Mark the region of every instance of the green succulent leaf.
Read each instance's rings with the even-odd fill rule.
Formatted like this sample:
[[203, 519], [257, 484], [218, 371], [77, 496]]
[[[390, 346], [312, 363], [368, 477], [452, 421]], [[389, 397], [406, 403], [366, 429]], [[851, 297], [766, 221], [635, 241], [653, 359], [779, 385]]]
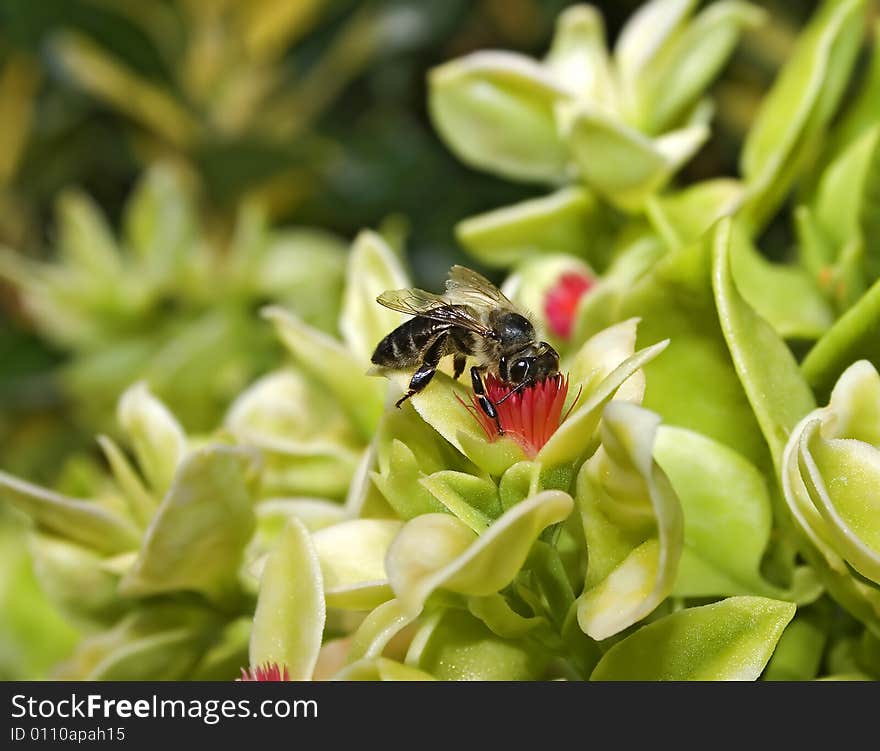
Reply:
[[145, 527], [150, 521], [158, 506], [158, 499], [147, 490], [136, 470], [132, 467], [124, 453], [110, 437], [100, 435], [97, 439], [117, 483], [125, 496], [132, 516], [141, 526]]
[[576, 97], [586, 99], [613, 109], [617, 106], [617, 91], [608, 53], [603, 18], [596, 8], [585, 4], [577, 4], [564, 9], [558, 17], [551, 47], [543, 63], [554, 79], [560, 83]]
[[306, 324], [297, 316], [277, 306], [271, 306], [263, 310], [263, 315], [275, 325], [278, 335], [302, 368], [319, 382], [325, 384], [344, 410], [349, 414], [358, 431], [364, 439], [369, 439], [375, 430], [382, 412], [386, 385], [379, 379], [365, 375], [366, 365], [340, 343], [322, 332]]
[[682, 610], [645, 626], [608, 649], [591, 675], [591, 680], [756, 680], [762, 672], [785, 628], [795, 614], [795, 604], [759, 597], [730, 597], [718, 603]]
[[786, 628], [781, 637], [762, 677], [765, 681], [805, 681], [815, 679], [818, 674], [827, 640], [826, 627], [810, 613], [803, 614], [799, 612]]
[[195, 239], [196, 220], [191, 199], [185, 190], [178, 175], [170, 166], [160, 164], [148, 170], [137, 186], [132, 196], [126, 203], [123, 220], [123, 236], [126, 246], [148, 271], [148, 278], [154, 282], [167, 282], [169, 277], [185, 257], [186, 252]]
[[877, 585], [876, 523], [870, 512], [874, 496], [871, 476], [876, 473], [880, 435], [875, 418], [880, 412], [880, 377], [870, 363], [859, 360], [845, 371], [834, 388], [829, 405], [808, 414], [793, 430], [783, 457], [782, 477], [784, 496], [790, 517], [802, 537], [801, 551], [813, 567], [832, 597], [875, 632], [880, 634], [880, 589]]
[[880, 319], [880, 280], [864, 294], [854, 306], [845, 312], [812, 348], [801, 363], [801, 371], [819, 399], [827, 398], [837, 380], [851, 363], [864, 359], [874, 363], [880, 363], [880, 337], [877, 332]]
[[713, 284], [720, 323], [738, 375], [765, 438], [777, 470], [781, 465], [783, 451], [789, 435], [799, 420], [816, 405], [811, 392], [799, 371], [793, 354], [767, 322], [758, 315], [742, 297], [734, 280], [735, 267], [733, 260], [743, 249], [744, 236], [739, 234], [730, 219], [719, 222], [714, 237], [713, 268]]
[[767, 449], [753, 413], [740, 383], [719, 323], [711, 286], [712, 233], [697, 242], [673, 251], [656, 262], [647, 274], [635, 281], [622, 297], [615, 319], [640, 318], [637, 345], [643, 347], [669, 337], [669, 346], [663, 357], [656, 358], [645, 366], [646, 389], [643, 402], [644, 406], [660, 414], [666, 423], [688, 428], [721, 442], [740, 452], [760, 468], [767, 464]]
[[700, 182], [677, 191], [665, 193], [651, 197], [646, 206], [646, 214], [656, 232], [660, 234], [670, 249], [674, 250], [695, 242], [720, 218], [734, 213], [742, 201], [744, 186], [740, 181], [728, 178], [718, 178]]
[[817, 139], [833, 115], [845, 88], [861, 42], [864, 24], [864, 0], [826, 0], [799, 39], [794, 50], [763, 103], [745, 141], [741, 157], [741, 168], [748, 190], [746, 213], [752, 226], [760, 227], [772, 216], [808, 159]]
[[287, 667], [291, 680], [310, 680], [317, 661], [326, 617], [326, 612], [320, 563], [308, 532], [302, 523], [294, 519], [288, 524], [268, 558], [262, 573], [250, 644], [250, 662], [252, 666], [273, 663]]
[[615, 47], [615, 63], [620, 75], [621, 83], [631, 92], [637, 88], [640, 79], [663, 49], [692, 12], [697, 0], [651, 0], [642, 5], [627, 21], [620, 34]]
[[349, 662], [353, 662], [363, 659], [374, 659], [380, 656], [392, 638], [413, 621], [412, 617], [403, 612], [399, 602], [395, 599], [391, 599], [375, 608], [365, 617], [352, 637], [348, 655]]
[[516, 680], [534, 680], [542, 677], [549, 657], [535, 645], [522, 640], [504, 639], [494, 634], [479, 620], [464, 610], [443, 610], [427, 622], [415, 636], [406, 663], [416, 666], [441, 680], [479, 680], [483, 681]]
[[469, 218], [459, 223], [455, 229], [457, 239], [475, 259], [490, 266], [503, 268], [527, 260], [553, 253], [566, 253], [590, 259], [601, 252], [600, 245], [605, 222], [605, 215], [596, 197], [584, 188], [569, 186], [548, 195], [531, 199]]
[[399, 260], [380, 235], [370, 231], [362, 231], [354, 241], [347, 266], [345, 289], [339, 327], [345, 342], [352, 353], [365, 364], [369, 362], [374, 349], [381, 339], [403, 322], [404, 318], [401, 314], [378, 304], [375, 300], [382, 292], [407, 287], [409, 282]]
[[496, 486], [491, 480], [460, 472], [450, 471], [441, 471], [421, 479], [421, 484], [452, 513], [479, 534], [487, 529], [492, 519], [497, 518], [502, 513]]
[[808, 423], [803, 429], [798, 458], [802, 477], [811, 500], [821, 515], [835, 548], [861, 575], [880, 585], [880, 525], [878, 515], [876, 488], [880, 482], [880, 448], [855, 439], [823, 439], [820, 434], [819, 420]]
[[429, 109], [436, 129], [455, 154], [467, 164], [518, 180], [554, 183], [563, 181], [568, 171], [568, 153], [557, 134], [554, 116], [554, 105], [568, 96], [567, 91], [555, 82], [548, 71], [528, 57], [506, 52], [478, 52], [443, 65], [431, 71], [429, 78]]
[[577, 484], [577, 499], [582, 519], [588, 554], [588, 565], [584, 591], [577, 601], [577, 617], [582, 630], [593, 639], [602, 640], [622, 631], [651, 613], [672, 592], [682, 548], [683, 524], [679, 501], [669, 481], [652, 456], [659, 417], [630, 403], [615, 403], [605, 407], [602, 430], [602, 446], [580, 471]]
[[389, 546], [404, 524], [398, 520], [352, 519], [324, 528], [312, 534], [312, 541], [321, 566], [325, 599], [328, 607], [333, 607], [358, 610], [369, 610], [390, 599], [392, 595], [385, 569], [384, 561]]
[[635, 82], [639, 98], [639, 121], [649, 133], [659, 133], [677, 124], [717, 76], [733, 51], [742, 30], [760, 23], [764, 18], [764, 12], [756, 6], [737, 0], [723, 0], [711, 4], [683, 29], [671, 37]]
[[36, 533], [29, 540], [29, 549], [33, 562], [34, 569], [41, 586], [54, 603], [65, 613], [87, 623], [110, 622], [124, 611], [128, 604], [118, 597], [119, 576], [104, 568], [105, 558], [92, 550], [54, 536]]
[[140, 533], [136, 525], [129, 520], [95, 502], [68, 497], [26, 482], [4, 472], [0, 472], [0, 495], [31, 518], [37, 529], [103, 553], [111, 555], [135, 549], [139, 543]]
[[648, 197], [662, 188], [679, 168], [694, 155], [708, 137], [709, 131], [704, 125], [695, 125], [670, 133], [653, 140], [600, 110], [579, 106], [561, 111], [562, 132], [572, 152], [573, 158], [585, 182], [600, 194], [624, 210], [635, 211], [643, 207]]
[[684, 517], [684, 546], [672, 595], [682, 597], [698, 597], [752, 594], [803, 601], [814, 599], [820, 591], [813, 577], [806, 575], [809, 569], [804, 569], [790, 592], [784, 592], [765, 580], [760, 569], [763, 556], [771, 538], [772, 520], [772, 503], [764, 475], [741, 455], [720, 443], [692, 431], [668, 426], [660, 426], [654, 450], [654, 457], [669, 478], [681, 503]]
[[346, 492], [359, 460], [358, 437], [347, 418], [339, 409], [333, 397], [301, 373], [290, 368], [270, 373], [259, 379], [235, 399], [226, 414], [225, 425], [240, 443], [261, 449], [266, 466], [262, 476], [263, 492], [273, 494], [341, 496]]
[[547, 626], [547, 620], [540, 616], [525, 617], [513, 610], [501, 594], [496, 593], [488, 596], [468, 598], [468, 609], [470, 613], [481, 620], [494, 634], [507, 639], [518, 639], [526, 636], [538, 628]]
[[[493, 476], [500, 476], [512, 464], [525, 458], [524, 452], [517, 442], [507, 437], [490, 442], [480, 425], [463, 405], [470, 403], [470, 391], [460, 383], [443, 373], [437, 373], [429, 386], [410, 399], [417, 413], [451, 444], [482, 470]], [[403, 386], [407, 380], [405, 376], [399, 379]]]
[[186, 437], [180, 425], [165, 405], [150, 393], [145, 383], [141, 382], [129, 388], [120, 398], [117, 413], [118, 422], [129, 438], [140, 466], [154, 493], [160, 497], [168, 490], [186, 450]]
[[542, 492], [518, 504], [499, 517], [481, 536], [455, 517], [447, 514], [424, 514], [408, 522], [391, 545], [385, 562], [390, 583], [405, 613], [415, 615], [419, 613], [430, 594], [440, 588], [463, 594], [482, 596], [494, 594], [512, 581], [524, 563], [532, 545], [544, 528], [565, 519], [573, 509], [573, 501], [565, 492], [551, 490]]
[[768, 261], [741, 235], [736, 238], [737, 248], [731, 259], [737, 284], [744, 299], [784, 339], [816, 340], [833, 324], [833, 311], [814, 280], [805, 269], [795, 265], [777, 264]]
[[246, 450], [218, 445], [193, 451], [183, 462], [147, 531], [136, 561], [121, 583], [121, 591], [134, 597], [183, 590], [194, 590], [216, 598], [222, 598], [235, 588], [243, 551], [255, 527], [250, 484], [254, 456]]
[[115, 278], [121, 270], [121, 257], [112, 231], [99, 207], [86, 195], [77, 191], [71, 191], [62, 194], [58, 202], [58, 220], [60, 232], [60, 250], [64, 259], [76, 273], [86, 274], [94, 280], [100, 279], [106, 282]]
[[622, 362], [606, 377], [598, 383], [594, 391], [576, 405], [569, 416], [538, 453], [536, 460], [546, 467], [551, 467], [574, 462], [578, 459], [590, 454], [590, 448], [594, 441], [594, 434], [602, 416], [602, 410], [613, 398], [622, 385], [640, 369], [663, 351], [669, 343], [664, 341], [639, 351]]
[[436, 680], [433, 676], [423, 671], [387, 658], [379, 657], [372, 659], [365, 659], [351, 664], [334, 676], [333, 680], [358, 681], [427, 681]]

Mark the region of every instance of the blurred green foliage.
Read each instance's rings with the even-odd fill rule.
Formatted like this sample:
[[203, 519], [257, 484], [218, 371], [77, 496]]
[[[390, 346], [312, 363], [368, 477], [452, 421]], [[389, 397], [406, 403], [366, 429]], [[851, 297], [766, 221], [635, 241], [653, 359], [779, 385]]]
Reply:
[[[427, 110], [427, 70], [476, 49], [501, 48], [535, 56], [545, 53], [564, 0], [451, 0], [429, 3], [418, 0], [127, 0], [0, 0], [0, 236], [8, 276], [28, 279], [14, 286], [0, 279], [0, 468], [72, 492], [97, 459], [94, 431], [105, 428], [122, 388], [146, 377], [191, 431], [208, 430], [246, 383], [278, 364], [280, 349], [254, 312], [266, 302], [301, 300], [294, 278], [274, 277], [272, 260], [286, 253], [309, 265], [308, 254], [290, 247], [319, 226], [331, 283], [315, 309], [296, 311], [319, 328], [331, 329], [341, 287], [338, 238], [350, 238], [363, 227], [381, 227], [386, 239], [404, 247], [416, 282], [434, 287], [451, 263], [465, 258], [452, 229], [464, 218], [546, 193], [465, 167], [449, 152], [432, 127]], [[817, 2], [763, 2], [769, 22], [748, 31], [713, 91], [717, 108], [711, 140], [678, 176], [682, 184], [737, 172], [738, 150], [760, 101]], [[17, 516], [0, 516], [0, 607], [16, 617], [0, 619], [0, 677], [40, 677], [73, 645], [74, 630], [57, 616], [35, 584]], [[138, 237], [162, 227], [182, 211], [187, 229], [175, 248], [163, 248], [178, 258], [157, 271], [138, 264]], [[155, 357], [173, 358], [182, 341], [200, 343], [199, 368], [211, 370], [215, 389], [188, 375], [185, 362], [172, 372], [155, 365]], [[793, 245], [792, 227], [776, 222], [766, 227], [761, 246], [771, 259], [787, 258]], [[640, 1], [598, 2], [611, 40]], [[106, 240], [120, 273], [96, 280], [85, 256]], [[44, 648], [32, 654], [15, 649], [25, 631]], [[33, 299], [45, 300], [49, 285], [57, 303], [53, 312], [35, 310]], [[123, 286], [132, 279], [152, 281], [136, 291]], [[77, 321], [85, 299], [93, 317]], [[79, 322], [73, 336], [56, 335]], [[76, 246], [81, 226], [91, 233]]]

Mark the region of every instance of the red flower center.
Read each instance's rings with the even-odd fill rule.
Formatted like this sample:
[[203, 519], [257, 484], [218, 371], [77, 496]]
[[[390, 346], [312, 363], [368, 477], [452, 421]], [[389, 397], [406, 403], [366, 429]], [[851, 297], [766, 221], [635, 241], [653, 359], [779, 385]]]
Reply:
[[495, 407], [502, 433], [498, 432], [498, 424], [480, 408], [476, 395], [472, 395], [470, 405], [462, 402], [484, 430], [490, 443], [503, 434], [508, 435], [517, 441], [529, 457], [533, 458], [547, 442], [568, 414], [563, 415], [563, 410], [568, 391], [568, 377], [556, 374], [512, 393], [513, 386], [490, 374], [485, 379], [486, 395]]
[[573, 330], [575, 316], [580, 299], [590, 290], [594, 283], [594, 279], [581, 272], [566, 272], [561, 275], [554, 286], [549, 289], [545, 297], [544, 312], [551, 332], [558, 337], [566, 340], [570, 338]]
[[249, 669], [241, 668], [241, 677], [236, 680], [243, 681], [290, 681], [289, 672], [287, 666], [280, 666], [276, 663], [266, 663]]

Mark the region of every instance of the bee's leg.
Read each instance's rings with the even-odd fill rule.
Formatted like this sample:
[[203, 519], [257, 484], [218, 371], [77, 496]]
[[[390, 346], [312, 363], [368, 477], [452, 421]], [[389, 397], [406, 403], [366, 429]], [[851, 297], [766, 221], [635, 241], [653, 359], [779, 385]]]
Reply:
[[402, 403], [425, 388], [433, 377], [445, 350], [446, 340], [448, 335], [444, 332], [435, 338], [425, 351], [422, 363], [411, 378], [407, 393], [396, 402], [395, 406], [399, 408]]
[[476, 365], [471, 368], [472, 387], [479, 405], [482, 410], [490, 419], [494, 420], [499, 435], [503, 435], [504, 431], [501, 425], [497, 410], [494, 405], [488, 397], [486, 393], [481, 371]]
[[467, 357], [464, 353], [456, 352], [453, 360], [454, 370], [453, 376], [454, 380], [458, 380], [465, 368]]

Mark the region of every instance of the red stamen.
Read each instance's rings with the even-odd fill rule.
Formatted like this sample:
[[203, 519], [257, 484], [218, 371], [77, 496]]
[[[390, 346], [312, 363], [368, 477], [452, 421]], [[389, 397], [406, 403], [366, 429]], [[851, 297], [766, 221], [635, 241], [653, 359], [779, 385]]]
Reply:
[[[504, 401], [499, 401], [510, 392], [512, 386], [489, 374], [485, 379], [486, 395], [495, 406], [503, 433], [515, 439], [531, 459], [547, 442], [572, 409], [562, 414], [568, 390], [568, 377], [557, 374], [526, 387], [511, 395]], [[472, 396], [470, 405], [458, 397], [463, 406], [471, 413], [484, 430], [490, 443], [500, 437], [495, 422], [480, 409], [476, 397]]]
[[580, 299], [591, 289], [594, 283], [594, 279], [583, 273], [575, 272], [566, 272], [560, 276], [555, 285], [548, 290], [545, 299], [544, 311], [550, 331], [558, 337], [566, 340], [571, 337], [573, 329], [575, 316]]
[[235, 680], [242, 681], [290, 681], [289, 672], [286, 666], [280, 666], [276, 663], [266, 663], [249, 669], [241, 668], [241, 677]]

